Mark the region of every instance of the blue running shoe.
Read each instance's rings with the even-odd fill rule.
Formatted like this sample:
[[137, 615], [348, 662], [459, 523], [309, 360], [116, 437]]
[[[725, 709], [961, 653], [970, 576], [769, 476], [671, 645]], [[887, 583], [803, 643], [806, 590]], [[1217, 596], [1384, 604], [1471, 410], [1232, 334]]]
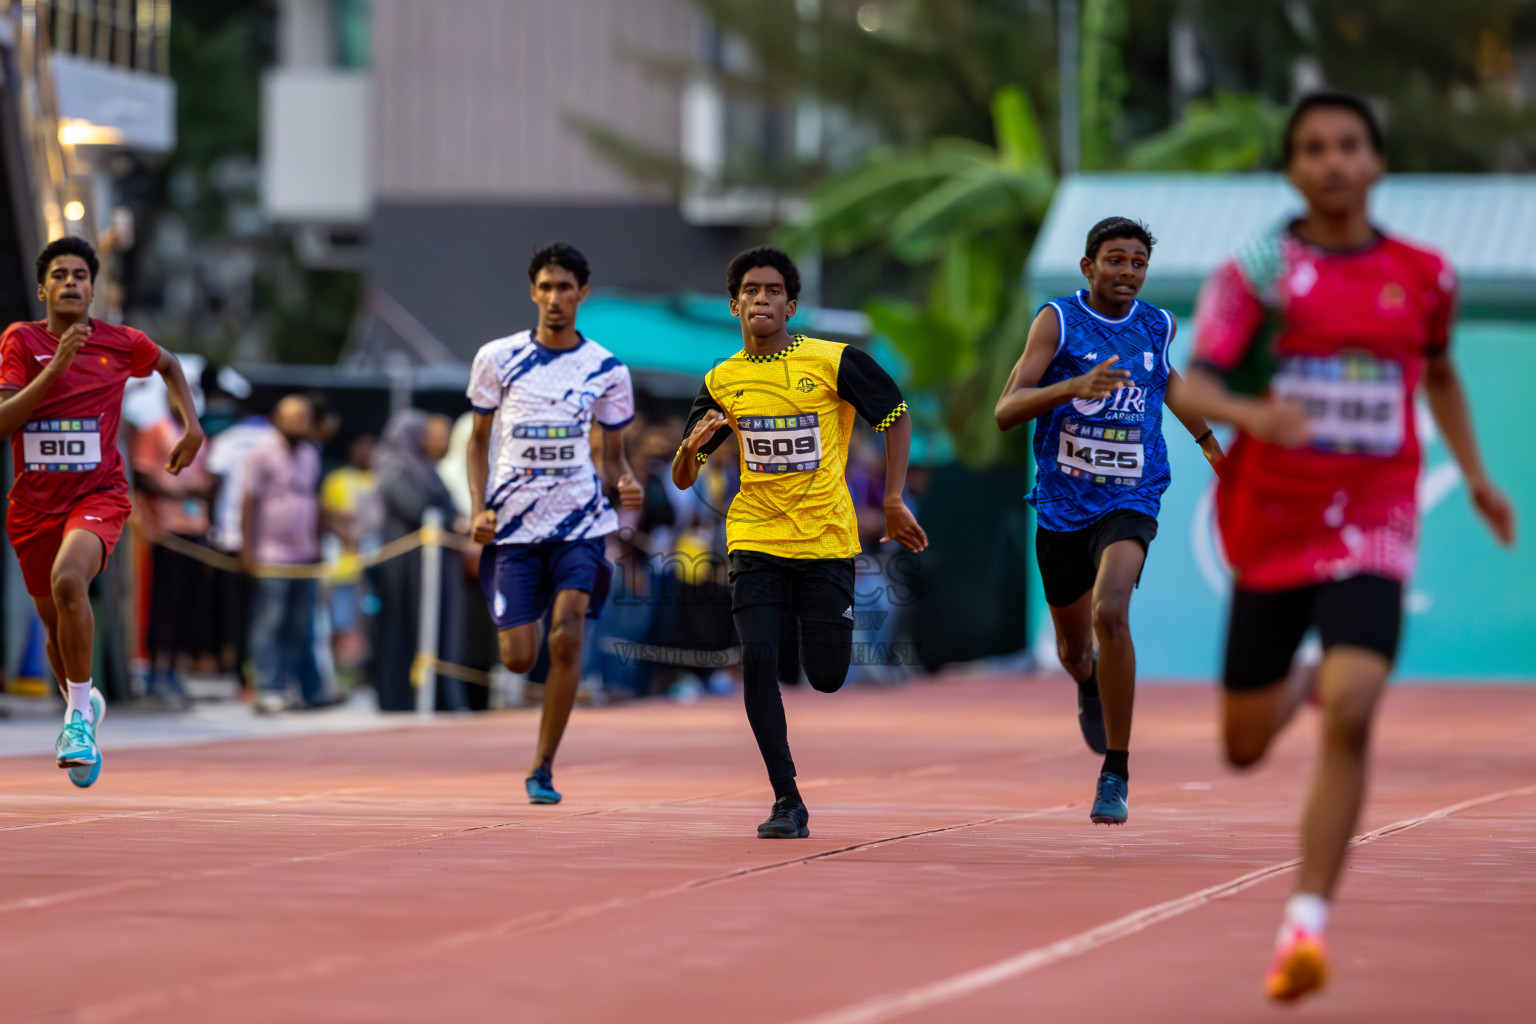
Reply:
[[1128, 808], [1127, 804], [1128, 786], [1127, 780], [1111, 772], [1102, 772], [1098, 780], [1095, 799], [1090, 814], [1090, 820], [1096, 824], [1124, 824], [1128, 818]]
[[554, 790], [552, 784], [552, 773], [549, 765], [543, 765], [527, 778], [525, 784], [530, 804], [543, 805], [558, 804], [562, 798], [562, 794]]
[[[96, 782], [101, 772], [102, 758], [98, 747], [96, 763], [86, 767], [72, 766], [67, 769], [67, 774], [71, 782], [79, 788], [87, 788]], [[90, 693], [90, 702], [93, 712], [93, 732], [100, 729], [106, 711], [106, 702], [99, 689], [93, 687]]]
[[78, 710], [70, 713], [56, 742], [56, 763], [60, 768], [79, 767], [89, 767], [99, 762], [100, 756], [95, 743], [93, 726]]

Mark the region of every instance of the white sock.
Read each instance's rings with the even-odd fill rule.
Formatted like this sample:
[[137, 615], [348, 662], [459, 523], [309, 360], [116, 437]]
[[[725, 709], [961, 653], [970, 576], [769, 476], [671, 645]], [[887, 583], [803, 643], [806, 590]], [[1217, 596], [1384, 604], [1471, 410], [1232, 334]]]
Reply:
[[80, 711], [86, 721], [94, 723], [94, 713], [90, 703], [90, 693], [93, 686], [93, 681], [89, 679], [83, 682], [67, 681], [68, 699], [65, 715], [67, 721], [73, 711]]
[[1287, 902], [1281, 929], [1283, 939], [1288, 928], [1298, 928], [1310, 934], [1319, 936], [1324, 933], [1330, 908], [1328, 900], [1321, 896], [1313, 893], [1298, 892], [1292, 895]]

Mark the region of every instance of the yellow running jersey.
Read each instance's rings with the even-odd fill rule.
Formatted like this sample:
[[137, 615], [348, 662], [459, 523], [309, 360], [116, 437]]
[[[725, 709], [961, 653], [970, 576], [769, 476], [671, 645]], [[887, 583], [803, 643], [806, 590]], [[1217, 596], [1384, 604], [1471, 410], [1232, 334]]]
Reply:
[[684, 431], [685, 439], [710, 408], [721, 411], [730, 421], [702, 446], [698, 458], [703, 462], [734, 430], [740, 447], [741, 486], [727, 513], [727, 548], [732, 551], [754, 551], [782, 557], [826, 559], [853, 557], [860, 551], [855, 509], [844, 477], [853, 416], [860, 415], [878, 431], [885, 431], [907, 409], [896, 383], [869, 355], [848, 345], [798, 336], [781, 352], [761, 357], [739, 352], [714, 367], [706, 376]]

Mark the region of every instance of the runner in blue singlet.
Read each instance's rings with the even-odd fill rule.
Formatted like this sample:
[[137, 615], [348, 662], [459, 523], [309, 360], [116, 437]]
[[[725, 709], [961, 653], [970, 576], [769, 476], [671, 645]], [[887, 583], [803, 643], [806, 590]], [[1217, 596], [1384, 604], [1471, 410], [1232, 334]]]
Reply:
[[1108, 218], [1092, 227], [1080, 266], [1088, 287], [1042, 305], [995, 411], [1000, 430], [1035, 420], [1036, 486], [1029, 496], [1039, 518], [1036, 545], [1042, 581], [1056, 630], [1059, 660], [1078, 683], [1079, 721], [1089, 747], [1105, 756], [1090, 817], [1094, 823], [1122, 824], [1127, 820], [1128, 759], [1135, 677], [1135, 655], [1128, 624], [1129, 603], [1156, 531], [1160, 498], [1171, 481], [1161, 419], [1165, 401], [1214, 465], [1223, 457], [1220, 446], [1203, 419], [1180, 412], [1181, 381], [1169, 358], [1177, 323], [1171, 313], [1137, 299], [1155, 240], [1143, 224], [1123, 218]]

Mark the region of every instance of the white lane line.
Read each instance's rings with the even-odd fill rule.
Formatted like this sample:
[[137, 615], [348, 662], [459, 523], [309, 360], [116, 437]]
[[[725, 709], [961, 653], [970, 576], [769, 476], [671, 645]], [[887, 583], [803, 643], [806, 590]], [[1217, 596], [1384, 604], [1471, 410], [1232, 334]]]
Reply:
[[[1215, 886], [1138, 910], [1115, 920], [1046, 945], [1030, 949], [990, 965], [910, 989], [881, 996], [803, 1020], [798, 1024], [875, 1024], [964, 997], [1097, 948], [1220, 899], [1229, 897], [1300, 865], [1300, 857], [1266, 866]], [[1536, 794], [1536, 785], [1487, 794], [1379, 828], [1355, 838], [1352, 845], [1360, 845], [1471, 809], [1503, 800]]]

